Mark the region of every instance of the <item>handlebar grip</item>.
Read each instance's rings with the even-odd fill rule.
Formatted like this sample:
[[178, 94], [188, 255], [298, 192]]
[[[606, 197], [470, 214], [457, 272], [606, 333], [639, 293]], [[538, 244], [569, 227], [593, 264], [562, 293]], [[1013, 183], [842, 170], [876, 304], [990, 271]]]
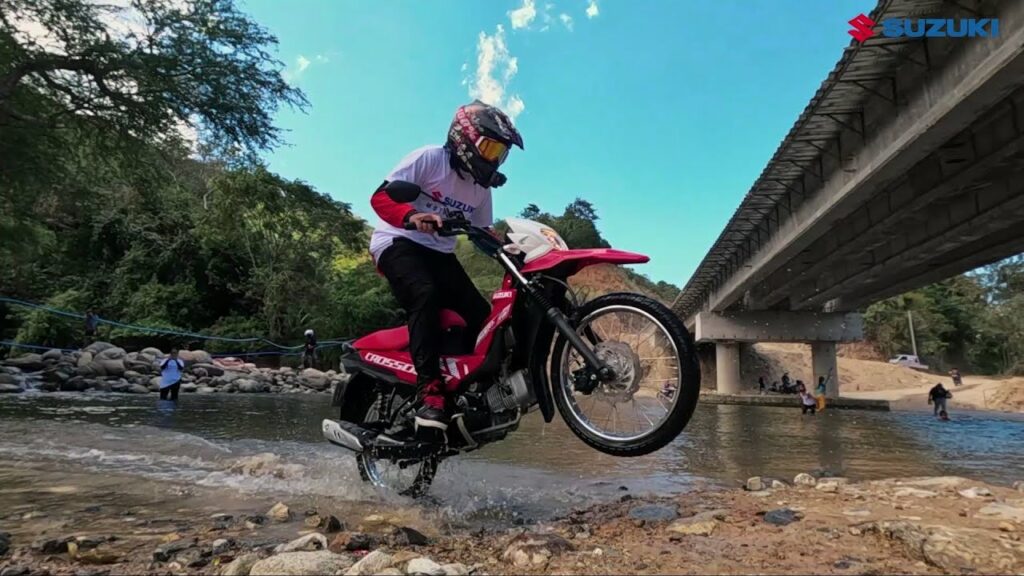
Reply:
[[404, 229], [407, 230], [417, 230], [417, 226], [415, 223], [411, 222], [406, 222], [404, 225]]

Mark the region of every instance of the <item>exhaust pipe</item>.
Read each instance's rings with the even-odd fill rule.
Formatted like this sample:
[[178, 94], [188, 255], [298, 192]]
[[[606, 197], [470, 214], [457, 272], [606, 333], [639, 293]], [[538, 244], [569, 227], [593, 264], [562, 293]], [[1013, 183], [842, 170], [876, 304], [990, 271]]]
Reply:
[[359, 437], [345, 429], [339, 422], [329, 419], [322, 420], [322, 433], [325, 439], [333, 444], [347, 449], [357, 453], [364, 452], [364, 447]]

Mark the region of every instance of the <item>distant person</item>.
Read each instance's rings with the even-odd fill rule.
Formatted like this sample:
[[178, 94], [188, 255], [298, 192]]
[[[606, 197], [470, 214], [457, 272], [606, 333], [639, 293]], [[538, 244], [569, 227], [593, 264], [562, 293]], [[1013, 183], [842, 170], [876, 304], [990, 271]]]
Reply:
[[944, 421], [948, 421], [949, 419], [948, 414], [945, 410], [941, 410], [939, 413], [939, 420]]
[[762, 376], [758, 378], [758, 389], [760, 393], [764, 393], [766, 390], [766, 385], [765, 380], [763, 376]]
[[816, 400], [805, 388], [799, 392], [802, 405], [802, 414], [806, 414], [808, 412], [815, 415], [816, 409]]
[[785, 391], [791, 388], [791, 380], [788, 372], [783, 374], [781, 380], [782, 386], [782, 390]]
[[99, 317], [95, 314], [93, 310], [89, 309], [85, 314], [84, 325], [84, 332], [86, 344], [90, 344], [95, 341], [97, 334], [99, 321]]
[[774, 392], [776, 393], [780, 391], [778, 381], [773, 381], [769, 389], [770, 392]]
[[303, 359], [302, 363], [304, 368], [313, 368], [316, 364], [316, 352], [317, 342], [315, 334], [312, 329], [307, 329], [305, 332], [305, 341], [303, 349]]
[[160, 364], [161, 377], [160, 386], [160, 400], [166, 400], [177, 401], [180, 387], [181, 376], [185, 366], [184, 362], [178, 358], [178, 349], [172, 348], [168, 357], [163, 360]]
[[817, 403], [816, 407], [819, 411], [825, 409], [826, 382], [826, 378], [823, 376], [819, 376], [818, 383], [815, 390], [815, 396]]
[[946, 403], [947, 399], [952, 398], [952, 394], [944, 388], [941, 382], [935, 385], [929, 392], [928, 397], [928, 403], [933, 405], [933, 414], [937, 416], [946, 411]]
[[954, 367], [949, 373], [955, 387], [958, 387], [962, 385], [962, 377], [960, 371]]

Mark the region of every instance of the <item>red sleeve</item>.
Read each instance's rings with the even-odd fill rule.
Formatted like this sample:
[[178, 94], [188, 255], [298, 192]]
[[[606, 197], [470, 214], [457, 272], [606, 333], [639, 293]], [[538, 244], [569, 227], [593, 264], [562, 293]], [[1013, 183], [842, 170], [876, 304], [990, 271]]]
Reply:
[[398, 203], [391, 199], [383, 189], [378, 189], [371, 197], [371, 205], [374, 210], [383, 221], [393, 226], [401, 228], [405, 225], [405, 217], [416, 210], [409, 204]]

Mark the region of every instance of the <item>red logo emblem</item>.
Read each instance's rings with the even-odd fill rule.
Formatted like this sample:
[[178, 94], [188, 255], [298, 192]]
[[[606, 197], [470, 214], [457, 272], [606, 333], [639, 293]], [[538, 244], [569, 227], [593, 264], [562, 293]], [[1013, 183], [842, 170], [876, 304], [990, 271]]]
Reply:
[[861, 43], [875, 35], [873, 28], [877, 23], [862, 13], [847, 22], [853, 27], [847, 33]]

